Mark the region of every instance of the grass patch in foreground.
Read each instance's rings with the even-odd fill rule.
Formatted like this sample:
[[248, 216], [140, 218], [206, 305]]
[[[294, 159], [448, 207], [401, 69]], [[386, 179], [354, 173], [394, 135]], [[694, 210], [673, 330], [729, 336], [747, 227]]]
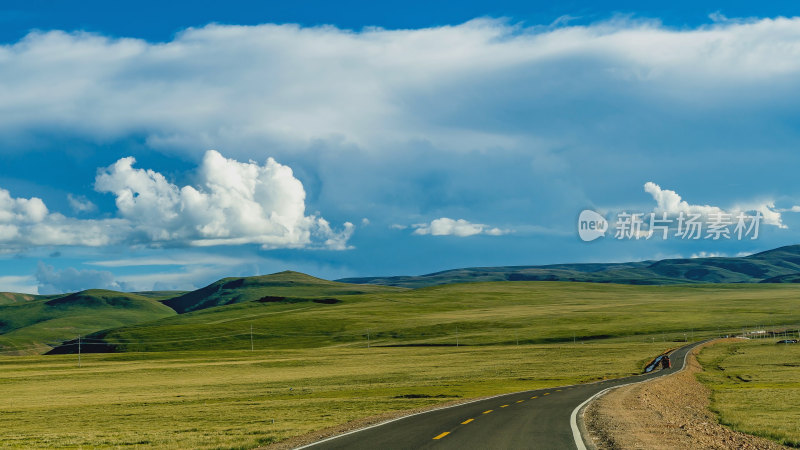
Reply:
[[646, 343], [606, 342], [581, 344], [524, 345], [441, 348], [341, 348], [258, 351], [143, 353], [83, 355], [83, 368], [76, 368], [76, 355], [0, 358], [0, 440], [4, 447], [96, 447], [137, 446], [167, 448], [250, 448], [380, 413], [410, 409], [458, 399], [583, 382], [638, 373], [645, 361], [671, 343]]
[[698, 357], [705, 371], [699, 374], [697, 378], [712, 390], [711, 409], [718, 415], [720, 422], [735, 430], [771, 439], [788, 446], [800, 447], [800, 360], [800, 344], [776, 344], [777, 339], [763, 339], [720, 344], [705, 348]]

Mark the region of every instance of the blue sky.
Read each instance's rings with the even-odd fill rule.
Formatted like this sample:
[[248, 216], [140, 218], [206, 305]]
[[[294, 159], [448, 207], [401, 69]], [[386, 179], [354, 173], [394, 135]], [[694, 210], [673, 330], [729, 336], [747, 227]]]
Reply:
[[[306, 2], [11, 2], [0, 9], [0, 290], [51, 293], [98, 287], [131, 290], [196, 288], [225, 276], [264, 274], [289, 269], [324, 277], [417, 274], [458, 267], [632, 260], [705, 255], [739, 255], [799, 242], [800, 218], [798, 96], [800, 89], [800, 8], [792, 2], [651, 3], [631, 2], [422, 2], [401, 4]], [[589, 208], [613, 218], [619, 211], [666, 214], [761, 214], [759, 239], [613, 239], [612, 235], [589, 243], [579, 240], [576, 223], [581, 210]]]

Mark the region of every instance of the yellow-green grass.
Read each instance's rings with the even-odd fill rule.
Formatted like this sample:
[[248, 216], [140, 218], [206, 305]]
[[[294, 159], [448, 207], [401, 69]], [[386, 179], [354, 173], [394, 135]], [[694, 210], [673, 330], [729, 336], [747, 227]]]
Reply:
[[38, 295], [18, 293], [6, 292], [0, 292], [0, 305], [10, 304], [23, 303], [35, 300], [44, 297]]
[[761, 339], [714, 345], [703, 349], [698, 358], [705, 370], [697, 378], [712, 390], [711, 407], [722, 423], [736, 430], [772, 439], [786, 445], [800, 447], [800, 344], [775, 344], [780, 339]]
[[329, 304], [301, 301], [296, 303], [250, 302], [224, 306], [170, 317], [149, 323], [121, 328], [94, 337], [113, 344], [117, 351], [155, 351], [250, 348], [250, 326], [256, 348], [303, 348], [337, 346], [377, 346], [410, 345], [486, 345], [561, 342], [635, 336], [657, 340], [664, 335], [669, 339], [700, 333], [714, 335], [757, 325], [796, 324], [800, 321], [798, 302], [800, 285], [712, 285], [644, 286], [559, 282], [489, 282], [456, 284], [396, 292], [339, 297], [340, 303]]
[[[77, 369], [77, 355], [0, 358], [0, 443], [20, 447], [141, 446], [195, 448], [253, 447], [368, 416], [480, 396], [582, 382], [637, 373], [645, 362], [693, 331], [696, 338], [760, 324], [798, 323], [799, 285], [766, 285], [639, 286], [549, 282], [504, 282], [450, 285], [406, 291], [342, 296], [333, 304], [296, 299], [286, 302], [245, 302], [179, 315], [101, 333], [104, 339], [127, 353], [82, 355], [82, 367]], [[249, 351], [251, 324], [255, 351]]]
[[648, 359], [670, 343], [619, 342], [605, 343], [455, 347], [332, 348], [254, 351], [99, 354], [83, 355], [79, 369], [77, 355], [12, 357], [0, 358], [0, 440], [2, 447], [109, 447], [138, 445], [162, 448], [251, 448], [372, 415], [427, 406], [448, 401], [544, 387], [578, 383], [639, 372]]

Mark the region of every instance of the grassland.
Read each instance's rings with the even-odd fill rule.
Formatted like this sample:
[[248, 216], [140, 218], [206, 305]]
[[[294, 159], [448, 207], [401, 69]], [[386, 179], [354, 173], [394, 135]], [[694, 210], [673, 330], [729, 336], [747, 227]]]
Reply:
[[29, 294], [6, 292], [0, 292], [0, 305], [15, 304], [24, 303], [38, 299], [48, 298], [46, 296], [42, 296]]
[[[667, 343], [603, 343], [435, 348], [341, 348], [259, 351], [140, 353], [82, 355], [82, 368], [77, 368], [77, 355], [0, 358], [0, 441], [3, 447], [86, 447], [147, 446], [161, 448], [249, 448], [372, 415], [426, 406], [442, 402], [499, 393], [582, 382], [638, 372], [649, 356], [661, 352]], [[615, 364], [597, 364], [599, 353]]]
[[639, 336], [643, 339], [681, 339], [700, 333], [715, 335], [717, 331], [734, 330], [761, 324], [794, 324], [800, 321], [797, 308], [800, 286], [763, 284], [656, 286], [612, 285], [558, 282], [496, 282], [492, 283], [468, 283], [409, 290], [337, 297], [337, 303], [318, 303], [312, 299], [294, 298], [265, 302], [253, 301], [182, 314], [143, 324], [119, 328], [92, 336], [85, 342], [106, 342], [118, 351], [144, 351], [249, 349], [251, 325], [255, 347], [260, 349], [315, 348], [334, 346], [354, 347], [375, 346], [430, 346], [530, 344]]
[[712, 389], [711, 407], [722, 423], [736, 430], [772, 439], [789, 446], [800, 447], [800, 360], [800, 344], [782, 345], [775, 343], [778, 339], [763, 339], [711, 346], [703, 350], [698, 358], [705, 371], [698, 375], [699, 380]]
[[103, 290], [89, 290], [61, 296], [38, 297], [30, 300], [0, 305], [0, 354], [28, 353], [40, 352], [50, 348], [46, 344], [60, 341], [100, 329], [117, 327], [154, 320], [176, 314], [173, 310], [159, 302], [158, 298], [134, 294]]
[[[377, 287], [375, 291], [357, 293], [337, 283], [323, 287], [284, 285], [273, 277], [255, 286], [224, 287], [226, 280], [203, 294], [224, 304], [209, 308], [202, 295], [192, 298], [205, 308], [178, 315], [158, 309], [165, 316], [95, 333], [82, 340], [84, 353], [94, 345], [121, 353], [82, 355], [82, 367], [77, 367], [77, 355], [0, 357], [0, 442], [9, 447], [110, 447], [136, 445], [164, 448], [249, 448], [373, 415], [498, 393], [575, 383], [636, 373], [648, 359], [680, 341], [716, 335], [760, 324], [772, 325], [800, 323], [797, 307], [800, 285], [721, 285], [645, 286], [550, 282], [469, 283], [409, 290]], [[102, 302], [97, 291], [90, 296], [54, 299], [48, 307], [104, 308], [116, 301], [112, 292]], [[51, 330], [31, 319], [29, 324], [1, 337], [33, 327], [31, 333]], [[136, 296], [135, 300], [156, 308], [165, 306], [151, 297]], [[249, 289], [247, 298], [237, 298], [236, 289]], [[77, 347], [68, 345], [61, 350], [74, 351]]]

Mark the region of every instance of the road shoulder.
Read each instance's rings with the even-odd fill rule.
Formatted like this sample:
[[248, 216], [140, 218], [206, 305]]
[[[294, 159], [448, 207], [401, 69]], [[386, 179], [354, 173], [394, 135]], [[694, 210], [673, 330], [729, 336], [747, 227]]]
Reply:
[[695, 374], [702, 370], [695, 357], [701, 346], [692, 350], [688, 356], [686, 369], [675, 374], [657, 378], [648, 382], [623, 387], [613, 390], [594, 401], [585, 409], [584, 423], [596, 448], [603, 449], [655, 448], [756, 449], [783, 449], [788, 448], [768, 440], [733, 431], [719, 424], [714, 414], [709, 411], [709, 389], [696, 380]]

